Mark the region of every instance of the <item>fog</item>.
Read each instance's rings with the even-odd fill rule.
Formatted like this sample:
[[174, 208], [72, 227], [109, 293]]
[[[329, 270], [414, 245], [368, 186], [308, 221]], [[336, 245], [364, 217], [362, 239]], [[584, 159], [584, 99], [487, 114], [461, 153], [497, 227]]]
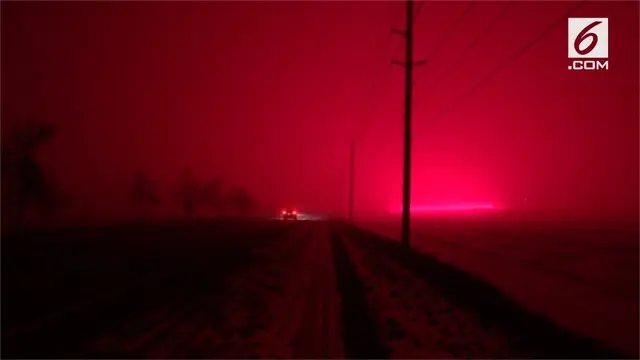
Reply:
[[[157, 181], [164, 201], [155, 211], [156, 216], [182, 216], [180, 205], [169, 194], [186, 168], [202, 181], [219, 178], [225, 186], [246, 188], [265, 213], [290, 205], [307, 212], [345, 215], [348, 205], [350, 144], [355, 139], [355, 214], [385, 213], [399, 207], [402, 190], [403, 69], [390, 61], [403, 61], [403, 38], [389, 29], [403, 27], [403, 2], [2, 2], [2, 125], [3, 145], [27, 118], [54, 124], [59, 131], [37, 151], [39, 163], [71, 197], [60, 218], [70, 222], [129, 218], [136, 213], [129, 194], [136, 172], [143, 172]], [[414, 57], [428, 61], [414, 70], [414, 124], [412, 205], [437, 207], [463, 203], [492, 203], [501, 209], [548, 211], [589, 215], [630, 214], [637, 218], [639, 194], [638, 2], [587, 2], [572, 17], [609, 17], [609, 71], [568, 71], [566, 13], [576, 2], [482, 2], [462, 21], [458, 20], [470, 5], [466, 2], [427, 2], [421, 5], [415, 22]], [[550, 29], [522, 55], [507, 61], [558, 19], [560, 24]]]

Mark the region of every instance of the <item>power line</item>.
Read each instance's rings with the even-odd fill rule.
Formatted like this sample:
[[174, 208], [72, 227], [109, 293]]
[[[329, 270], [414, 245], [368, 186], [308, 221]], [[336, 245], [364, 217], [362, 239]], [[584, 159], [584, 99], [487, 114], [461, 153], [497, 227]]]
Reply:
[[[375, 122], [375, 117], [373, 116], [375, 111], [372, 108], [370, 118], [371, 119], [363, 132], [361, 139], [365, 137], [370, 129], [372, 129]], [[418, 18], [423, 6], [425, 5], [427, 1], [421, 1], [416, 8], [416, 11], [412, 17], [414, 21]], [[388, 53], [391, 48], [391, 40], [393, 36], [394, 31], [389, 33], [387, 51], [384, 53]], [[397, 24], [402, 14], [403, 13], [399, 13], [392, 25]], [[386, 84], [386, 80], [388, 80], [388, 75], [388, 71], [385, 74], [386, 75], [383, 79], [383, 83]], [[398, 42], [393, 49], [395, 51], [398, 47]], [[391, 67], [385, 67], [385, 69], [389, 70]], [[383, 85], [382, 90], [387, 89]], [[375, 105], [371, 106], [375, 108]], [[391, 52], [393, 55], [394, 51]], [[379, 75], [378, 79], [381, 77]]]
[[428, 59], [433, 59], [437, 55], [438, 55], [441, 50], [451, 37], [452, 35], [456, 33], [455, 29], [460, 29], [460, 26], [456, 26], [460, 23], [471, 13], [475, 6], [477, 0], [472, 0], [461, 15], [460, 15], [441, 39], [434, 48], [431, 53], [428, 57]]
[[[374, 122], [375, 107], [377, 104], [375, 100], [377, 93], [378, 86], [382, 77], [382, 72], [387, 69], [387, 76], [390, 67], [388, 61], [388, 55], [391, 48], [394, 31], [393, 30], [400, 19], [401, 12], [399, 12], [397, 17], [392, 22], [386, 38], [386, 44], [384, 47], [382, 57], [382, 68], [374, 75], [374, 79], [371, 90], [371, 104], [369, 114], [369, 120], [364, 129], [360, 138], [364, 137], [372, 126]], [[349, 206], [348, 211], [349, 219], [353, 221], [353, 216], [355, 204], [354, 194], [355, 190], [355, 158], [357, 134], [354, 134], [351, 143], [350, 152], [349, 175]], [[388, 9], [391, 13], [393, 3], [389, 3]], [[384, 80], [388, 79], [385, 75]]]
[[455, 62], [449, 62], [449, 67], [438, 76], [430, 88], [432, 90], [438, 87], [450, 72], [458, 68], [460, 64], [469, 58], [468, 54], [478, 46], [483, 38], [500, 22], [508, 12], [508, 10], [516, 3], [513, 1], [509, 1], [503, 6], [501, 10], [486, 27], [481, 30], [475, 38], [464, 51], [460, 52]]
[[[448, 69], [454, 69], [468, 57], [464, 56], [476, 47], [475, 46], [479, 44], [481, 39], [498, 23], [507, 12], [511, 5], [516, 4], [511, 0], [502, 7], [501, 11], [475, 38], [464, 51], [460, 52], [455, 65], [451, 65]], [[443, 36], [434, 49], [432, 53], [428, 58], [428, 62], [432, 62], [435, 57], [442, 49], [447, 42], [456, 31], [450, 30]], [[476, 0], [472, 0], [469, 4], [456, 20], [451, 26], [451, 29], [457, 29], [461, 27], [456, 25], [458, 24], [471, 14], [476, 4]], [[447, 74], [445, 69], [445, 73], [441, 73], [435, 82], [437, 84], [432, 86], [433, 89], [445, 76]], [[415, 83], [419, 84], [421, 83], [417, 82]]]
[[497, 66], [474, 85], [467, 89], [467, 91], [460, 96], [444, 111], [440, 115], [433, 120], [437, 121], [440, 120], [448, 115], [461, 103], [478, 90], [511, 64], [518, 60], [538, 43], [542, 39], [550, 33], [550, 32], [578, 10], [585, 4], [587, 0], [580, 0], [577, 5], [569, 9], [563, 16], [558, 18], [545, 28], [525, 46], [520, 49]]
[[[414, 13], [412, 17], [413, 20], [416, 21], [423, 7], [428, 1], [423, 1], [419, 2]], [[371, 115], [372, 119], [369, 125], [370, 125], [365, 131], [373, 128], [375, 123], [375, 119], [373, 119], [373, 111]], [[396, 43], [396, 45], [393, 50], [397, 50], [399, 43]], [[388, 72], [386, 73], [387, 77], [386, 76], [384, 80], [388, 80]], [[383, 90], [387, 90], [386, 87], [383, 87]], [[391, 52], [395, 54], [395, 51]], [[474, 1], [476, 0], [471, 0]]]
[[[450, 30], [445, 33], [432, 52], [427, 58], [429, 62], [436, 58], [442, 48], [456, 31]], [[458, 29], [461, 27], [456, 25], [462, 22], [465, 18], [471, 14], [473, 9], [475, 8], [476, 0], [472, 0], [462, 13], [451, 26], [450, 29]], [[428, 1], [423, 1], [418, 5], [417, 13], [419, 13], [422, 6]], [[417, 14], [413, 17], [417, 19]], [[415, 82], [412, 86], [415, 88]]]
[[[388, 61], [388, 56], [392, 49], [393, 31], [388, 31], [388, 34], [386, 38], [386, 44], [383, 51], [382, 58], [382, 66], [376, 74], [372, 85], [371, 94], [371, 102], [370, 109], [368, 114], [369, 120], [363, 129], [360, 136], [355, 136], [355, 138], [364, 138], [375, 123], [375, 119], [374, 115], [376, 106], [378, 104], [375, 100], [376, 96], [380, 87], [381, 80], [388, 80], [388, 74], [390, 67]], [[399, 11], [391, 25], [394, 27], [398, 22], [402, 13]], [[383, 91], [385, 88], [383, 85], [382, 87]], [[383, 71], [385, 76], [383, 78]]]
[[460, 96], [445, 110], [441, 112], [439, 116], [433, 118], [433, 122], [430, 121], [431, 124], [442, 119], [448, 115], [453, 111], [465, 100], [475, 92], [479, 90], [508, 66], [519, 59], [542, 39], [549, 34], [551, 30], [558, 26], [567, 18], [571, 16], [585, 4], [588, 0], [580, 0], [577, 5], [571, 8], [565, 13], [550, 24], [528, 43], [497, 66], [474, 85], [469, 88]]

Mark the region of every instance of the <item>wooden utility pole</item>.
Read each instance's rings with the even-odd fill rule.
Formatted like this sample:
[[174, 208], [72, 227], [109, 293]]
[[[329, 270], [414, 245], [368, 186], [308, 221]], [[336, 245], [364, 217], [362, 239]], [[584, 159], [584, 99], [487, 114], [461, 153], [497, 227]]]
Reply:
[[401, 241], [406, 248], [410, 247], [410, 213], [411, 191], [411, 128], [412, 102], [412, 84], [413, 60], [413, 0], [407, 0], [406, 17], [406, 32], [405, 36], [406, 40], [405, 87], [405, 109], [404, 132], [404, 158], [403, 179], [402, 218]]
[[411, 128], [412, 102], [412, 81], [413, 67], [416, 65], [422, 65], [426, 63], [426, 59], [414, 63], [413, 58], [413, 0], [407, 0], [406, 5], [406, 31], [402, 31], [393, 29], [394, 32], [405, 36], [406, 42], [406, 47], [405, 62], [393, 61], [394, 64], [400, 65], [405, 67], [405, 90], [404, 151], [403, 174], [402, 220], [401, 243], [408, 248], [410, 247], [410, 220], [411, 186], [411, 158], [412, 140], [411, 136], [412, 132]]
[[351, 141], [350, 158], [350, 171], [349, 202], [349, 220], [353, 221], [354, 196], [354, 190], [355, 181], [354, 177], [355, 173], [355, 140]]

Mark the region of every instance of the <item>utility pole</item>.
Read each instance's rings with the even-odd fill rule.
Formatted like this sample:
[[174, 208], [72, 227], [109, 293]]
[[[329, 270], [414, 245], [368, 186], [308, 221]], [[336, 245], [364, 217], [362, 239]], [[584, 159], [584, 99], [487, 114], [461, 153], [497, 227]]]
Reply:
[[349, 220], [353, 222], [354, 195], [354, 187], [355, 181], [354, 177], [355, 173], [355, 140], [352, 140], [351, 144], [350, 155], [350, 171], [349, 202]]
[[407, 6], [406, 21], [407, 25], [406, 34], [406, 54], [405, 77], [405, 121], [404, 144], [404, 160], [403, 183], [403, 200], [402, 221], [401, 240], [403, 245], [408, 248], [410, 247], [410, 202], [411, 198], [410, 194], [411, 186], [411, 136], [412, 84], [413, 56], [413, 0], [407, 0]]
[[403, 173], [402, 222], [401, 243], [408, 248], [410, 247], [410, 212], [411, 190], [411, 132], [412, 94], [412, 74], [414, 65], [421, 65], [426, 62], [422, 60], [414, 64], [413, 59], [413, 0], [407, 0], [406, 6], [406, 23], [407, 27], [405, 32], [395, 30], [393, 31], [404, 35], [406, 40], [406, 51], [404, 63], [394, 61], [394, 63], [405, 67], [405, 105], [404, 134], [404, 158]]

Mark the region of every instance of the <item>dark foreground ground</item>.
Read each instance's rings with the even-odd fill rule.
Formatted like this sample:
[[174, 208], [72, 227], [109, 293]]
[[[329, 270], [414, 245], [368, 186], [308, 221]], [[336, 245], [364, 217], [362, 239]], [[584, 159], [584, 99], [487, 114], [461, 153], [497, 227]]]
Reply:
[[2, 358], [630, 358], [638, 354], [622, 354], [558, 328], [554, 323], [531, 313], [490, 286], [469, 275], [424, 254], [404, 251], [397, 244], [345, 223], [318, 221], [231, 221], [220, 223], [175, 224], [150, 228], [130, 228], [38, 234], [23, 238], [5, 237], [2, 242]]

